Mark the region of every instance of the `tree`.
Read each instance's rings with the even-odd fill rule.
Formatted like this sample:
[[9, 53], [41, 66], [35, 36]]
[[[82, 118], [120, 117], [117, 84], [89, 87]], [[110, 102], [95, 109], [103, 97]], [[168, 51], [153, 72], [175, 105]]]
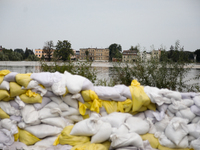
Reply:
[[200, 49], [197, 49], [194, 53], [196, 56], [196, 62], [200, 62]]
[[122, 58], [122, 49], [121, 45], [119, 45], [115, 43], [113, 45], [112, 43], [109, 47], [109, 61], [112, 61], [112, 58]]
[[28, 55], [35, 55], [32, 50], [31, 50], [27, 48], [26, 48], [24, 56], [24, 59], [26, 59], [30, 56]]
[[53, 50], [54, 46], [53, 41], [47, 41], [45, 44], [44, 48], [43, 46], [43, 55], [44, 53], [47, 57], [47, 60], [50, 61], [51, 61], [52, 56], [54, 49]]
[[14, 52], [20, 53], [22, 56], [24, 60], [24, 56], [25, 54], [23, 50], [24, 49], [15, 49]]
[[85, 51], [86, 57], [87, 61], [88, 59], [89, 51], [87, 50]]
[[70, 55], [74, 55], [74, 53], [71, 47], [71, 43], [69, 41], [65, 40], [63, 41], [58, 41], [56, 47], [56, 51], [55, 49], [54, 56], [58, 59], [60, 59], [64, 61], [70, 60]]

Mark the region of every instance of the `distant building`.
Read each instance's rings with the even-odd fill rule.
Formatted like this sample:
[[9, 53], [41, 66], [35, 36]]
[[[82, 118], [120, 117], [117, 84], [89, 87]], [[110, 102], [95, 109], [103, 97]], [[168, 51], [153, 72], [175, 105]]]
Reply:
[[[81, 60], [85, 60], [87, 59], [93, 61], [109, 61], [109, 49], [107, 48], [103, 49], [95, 48], [82, 48], [84, 49], [80, 49], [80, 54], [79, 59]], [[85, 51], [88, 51], [88, 55], [86, 55], [87, 52]]]
[[76, 50], [75, 56], [76, 54], [76, 60], [79, 60], [80, 52], [79, 50]]
[[161, 50], [152, 50], [151, 55], [152, 59], [156, 59], [160, 60], [161, 54]]
[[140, 54], [141, 56], [142, 61], [145, 61], [146, 62], [151, 59], [151, 52], [147, 52], [145, 51]]
[[0, 44], [0, 51], [3, 51], [3, 48]]
[[136, 60], [138, 56], [138, 50], [124, 50], [122, 53], [122, 62], [132, 62], [136, 61]]
[[43, 54], [43, 49], [35, 49], [35, 55], [39, 58], [41, 58]]

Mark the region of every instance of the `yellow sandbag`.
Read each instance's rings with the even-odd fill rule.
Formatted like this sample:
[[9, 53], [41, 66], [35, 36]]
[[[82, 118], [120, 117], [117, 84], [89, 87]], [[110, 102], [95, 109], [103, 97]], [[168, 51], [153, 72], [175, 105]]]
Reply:
[[9, 83], [10, 87], [10, 97], [13, 97], [18, 96], [22, 94], [26, 93], [27, 90], [22, 90], [20, 85], [15, 82], [11, 82]]
[[27, 131], [25, 130], [20, 129], [19, 132], [19, 141], [27, 145], [32, 145], [41, 140], [35, 136]]
[[63, 129], [61, 133], [57, 138], [53, 144], [54, 145], [60, 144], [64, 145], [69, 144], [67, 145], [71, 145], [73, 146], [82, 144], [86, 143], [90, 141], [90, 137], [84, 136], [76, 136], [70, 135], [70, 133], [73, 127], [73, 125], [68, 125], [70, 126], [67, 126]]
[[31, 80], [33, 79], [30, 78], [31, 74], [32, 73], [29, 73], [25, 74], [17, 74], [15, 78], [17, 83], [20, 85], [25, 87], [26, 88]]
[[89, 101], [93, 101], [94, 99], [98, 99], [98, 97], [96, 93], [94, 91], [90, 90], [84, 90], [86, 91], [82, 91], [81, 93], [84, 100], [84, 101], [88, 102]]
[[65, 87], [66, 89], [66, 91], [64, 95], [62, 96], [65, 97], [69, 92], [69, 91], [67, 87]]
[[147, 107], [147, 108], [151, 110], [156, 111], [156, 104], [151, 102], [150, 103]]
[[153, 134], [147, 133], [148, 134], [140, 135], [143, 141], [148, 140], [152, 148], [153, 148], [157, 149], [159, 145], [159, 140], [156, 138], [155, 138]]
[[138, 111], [142, 106], [148, 106], [150, 103], [150, 99], [144, 91], [144, 89], [137, 80], [133, 80], [131, 84], [131, 86], [129, 86], [132, 98], [132, 112]]
[[194, 149], [186, 148], [178, 148], [176, 149], [165, 147], [159, 144], [158, 149], [161, 150], [192, 150]]
[[1, 70], [0, 72], [0, 76], [4, 76], [10, 73], [10, 71], [8, 70]]
[[102, 108], [102, 101], [98, 99], [94, 99], [91, 106], [90, 110], [92, 111], [96, 111], [95, 112], [99, 113], [100, 109], [101, 106]]
[[107, 113], [109, 114], [113, 112], [117, 112], [118, 111], [118, 107], [117, 104], [119, 104], [115, 101], [108, 101], [102, 100], [102, 104], [106, 110]]
[[0, 119], [10, 118], [10, 116], [0, 108]]
[[4, 76], [0, 76], [0, 84], [3, 82]]
[[[126, 100], [122, 102], [118, 102], [118, 106], [117, 104], [118, 108], [118, 111], [121, 112], [127, 112], [125, 113], [129, 112], [132, 107], [132, 101], [129, 99]], [[131, 108], [129, 109], [126, 108]]]
[[10, 96], [7, 90], [0, 90], [0, 100], [2, 100], [10, 97]]
[[74, 146], [71, 150], [108, 150], [108, 148], [102, 144], [98, 144], [87, 142], [87, 143]]
[[2, 99], [2, 101], [6, 101], [7, 102], [15, 99], [13, 98], [15, 97], [9, 97]]
[[18, 141], [19, 137], [19, 135], [20, 129], [18, 127], [18, 133], [14, 134], [14, 141]]
[[40, 94], [33, 92], [30, 90], [29, 90], [25, 93], [27, 94], [23, 94], [19, 96], [20, 98], [23, 102], [31, 104], [36, 103], [42, 103], [42, 96]]
[[87, 107], [86, 105], [81, 102], [79, 102], [79, 111], [81, 115], [85, 115]]

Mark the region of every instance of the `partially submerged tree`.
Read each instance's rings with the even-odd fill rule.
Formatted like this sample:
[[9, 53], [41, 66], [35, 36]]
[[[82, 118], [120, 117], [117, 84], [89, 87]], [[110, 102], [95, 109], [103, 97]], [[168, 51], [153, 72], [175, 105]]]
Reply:
[[114, 43], [115, 44], [111, 44], [109, 47], [109, 61], [112, 61], [112, 58], [122, 58], [122, 49], [121, 45]]
[[52, 61], [51, 60], [54, 50], [54, 46], [53, 41], [47, 41], [45, 44], [44, 48], [43, 46], [43, 55], [46, 55], [45, 59], [46, 57], [48, 61]]
[[69, 41], [65, 40], [63, 41], [58, 41], [56, 47], [56, 49], [54, 53], [54, 57], [58, 59], [60, 59], [64, 61], [70, 60], [70, 55], [74, 55], [74, 53], [71, 47], [71, 43]]

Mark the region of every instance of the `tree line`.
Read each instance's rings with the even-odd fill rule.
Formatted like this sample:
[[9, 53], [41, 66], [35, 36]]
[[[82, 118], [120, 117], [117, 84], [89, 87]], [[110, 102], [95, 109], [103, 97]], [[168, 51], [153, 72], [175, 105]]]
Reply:
[[[71, 44], [68, 40], [64, 40], [62, 41], [58, 40], [57, 44], [55, 46], [52, 40], [45, 42], [43, 49], [42, 60], [44, 60], [51, 61], [52, 59], [57, 60], [67, 61], [70, 60], [70, 56], [75, 54], [74, 53]], [[179, 57], [188, 62], [192, 62], [194, 60], [194, 56], [196, 56], [196, 62], [200, 62], [200, 49], [195, 50], [197, 51], [192, 52], [188, 51], [184, 51], [184, 47], [180, 47], [180, 43], [177, 39], [174, 46], [172, 44], [169, 51], [162, 48], [160, 48], [161, 52], [160, 62], [161, 61], [163, 60], [163, 56], [166, 56], [171, 60], [175, 62], [177, 61]], [[25, 51], [22, 49], [15, 49], [14, 51], [11, 49], [7, 49], [3, 48], [3, 49], [0, 53], [0, 61], [20, 61], [24, 60], [31, 61], [36, 61], [41, 60], [34, 54], [33, 50], [26, 48]], [[109, 61], [112, 61], [113, 58], [121, 59], [122, 57], [122, 46], [119, 44], [113, 43], [108, 47], [109, 49]], [[137, 50], [137, 52], [141, 52], [139, 44], [138, 46], [131, 46], [129, 50]]]

